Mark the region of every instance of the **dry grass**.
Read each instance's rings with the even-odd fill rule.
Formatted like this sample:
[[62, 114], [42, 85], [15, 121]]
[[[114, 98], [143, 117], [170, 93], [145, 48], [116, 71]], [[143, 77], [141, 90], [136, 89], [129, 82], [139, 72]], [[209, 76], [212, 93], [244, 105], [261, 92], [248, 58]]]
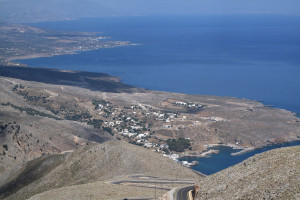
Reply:
[[[65, 161], [47, 174], [24, 187], [7, 199], [26, 199], [36, 194], [54, 189], [57, 189], [52, 191], [53, 195], [60, 192], [68, 197], [75, 195], [84, 195], [89, 194], [85, 191], [91, 186], [93, 188], [100, 188], [97, 190], [92, 188], [91, 193], [95, 193], [97, 197], [103, 193], [106, 197], [110, 197], [110, 190], [113, 194], [114, 189], [122, 191], [122, 196], [137, 196], [141, 197], [141, 192], [147, 192], [149, 195], [153, 193], [153, 189], [121, 185], [108, 185], [108, 181], [133, 174], [143, 174], [147, 176], [152, 176], [166, 178], [190, 179], [195, 180], [199, 179], [199, 175], [187, 168], [181, 166], [170, 159], [139, 146], [129, 144], [126, 142], [114, 141], [110, 141], [102, 144], [92, 145], [81, 148], [74, 152], [68, 155]], [[64, 189], [58, 188], [71, 187], [64, 193]], [[74, 194], [68, 190], [73, 191], [73, 187], [77, 189]], [[161, 193], [165, 193], [167, 190], [161, 190]], [[118, 193], [111, 197], [118, 197]], [[95, 185], [91, 184], [94, 182], [98, 183]]]
[[132, 186], [120, 185], [112, 185], [107, 183], [101, 182], [92, 183], [67, 187], [62, 188], [53, 190], [40, 194], [34, 196], [29, 200], [66, 200], [70, 199], [75, 200], [95, 200], [116, 199], [120, 199], [137, 197], [150, 198], [155, 198], [155, 192], [157, 197], [162, 195], [167, 191], [157, 189], [157, 190], [149, 188], [140, 188]]

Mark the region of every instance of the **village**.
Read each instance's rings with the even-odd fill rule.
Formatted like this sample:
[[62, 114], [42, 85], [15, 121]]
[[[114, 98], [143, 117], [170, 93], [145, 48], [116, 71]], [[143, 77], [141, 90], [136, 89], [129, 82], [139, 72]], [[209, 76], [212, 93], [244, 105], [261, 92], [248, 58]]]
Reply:
[[[206, 106], [195, 102], [186, 102], [173, 99], [168, 99], [160, 103], [162, 107], [158, 108], [145, 104], [118, 104], [113, 101], [108, 101], [101, 99], [95, 99], [89, 100], [82, 98], [75, 99], [44, 91], [34, 91], [29, 87], [16, 84], [10, 89], [15, 93], [23, 97], [29, 103], [36, 106], [40, 106], [47, 110], [47, 114], [33, 109], [29, 110], [25, 107], [20, 107], [8, 102], [3, 105], [12, 107], [28, 114], [44, 116], [58, 120], [69, 120], [84, 123], [100, 130], [108, 133], [117, 140], [120, 140], [149, 149], [182, 164], [183, 166], [190, 167], [198, 163], [194, 162], [180, 161], [180, 157], [186, 156], [193, 152], [192, 146], [193, 142], [188, 137], [181, 138], [177, 136], [165, 134], [184, 129], [187, 127], [200, 127], [207, 124], [221, 122], [227, 120], [220, 117], [201, 117], [193, 114], [194, 111], [198, 111]], [[77, 145], [84, 145], [83, 142]], [[208, 156], [203, 154], [202, 156]]]
[[[191, 145], [190, 138], [171, 139], [164, 140], [159, 138], [155, 135], [155, 131], [161, 129], [172, 129], [174, 124], [176, 126], [189, 121], [186, 115], [179, 113], [170, 112], [158, 110], [148, 106], [142, 105], [133, 105], [129, 107], [125, 106], [122, 108], [113, 106], [111, 103], [103, 100], [99, 101], [94, 100], [93, 103], [95, 111], [97, 111], [99, 116], [104, 117], [103, 124], [103, 130], [106, 130], [119, 140], [124, 140], [130, 143], [144, 147], [155, 152], [160, 153], [176, 162], [178, 162], [184, 166], [189, 167], [199, 164], [195, 161], [191, 162], [183, 161], [179, 161], [181, 154], [185, 152], [186, 149], [191, 150]], [[202, 105], [194, 102], [186, 102], [178, 101], [173, 104], [173, 106], [191, 108], [202, 108]], [[194, 125], [199, 123], [199, 121], [191, 121]]]

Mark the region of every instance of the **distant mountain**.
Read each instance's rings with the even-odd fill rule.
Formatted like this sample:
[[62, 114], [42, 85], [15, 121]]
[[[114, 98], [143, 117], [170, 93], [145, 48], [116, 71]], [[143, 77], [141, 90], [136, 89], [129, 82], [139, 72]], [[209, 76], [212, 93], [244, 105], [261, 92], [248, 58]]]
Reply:
[[90, 17], [109, 16], [118, 15], [118, 12], [99, 3], [99, 1], [91, 0], [80, 1], [78, 0], [63, 0], [65, 1], [55, 0], [46, 1], [44, 0], [25, 0], [27, 1], [19, 0], [4, 0], [0, 2], [1, 6], [0, 11], [0, 18], [4, 19], [5, 21], [12, 22], [22, 23], [27, 22], [52, 21], [66, 20], [86, 17]]
[[117, 16], [158, 15], [188, 15], [211, 14], [296, 14], [300, 14], [298, 9], [300, 5], [299, 0], [278, 0], [275, 2], [272, 0], [253, 0], [249, 1], [231, 0], [223, 1], [225, 0], [191, 0], [187, 1], [181, 0], [125, 0], [64, 0], [11, 0], [0, 0], [0, 18], [1, 18], [8, 22], [28, 22], [49, 21], [53, 21], [73, 19], [88, 17]]
[[239, 164], [207, 177], [198, 183], [199, 189], [196, 200], [209, 199], [300, 199], [300, 146], [294, 146], [296, 147], [281, 148], [266, 152], [252, 157]]

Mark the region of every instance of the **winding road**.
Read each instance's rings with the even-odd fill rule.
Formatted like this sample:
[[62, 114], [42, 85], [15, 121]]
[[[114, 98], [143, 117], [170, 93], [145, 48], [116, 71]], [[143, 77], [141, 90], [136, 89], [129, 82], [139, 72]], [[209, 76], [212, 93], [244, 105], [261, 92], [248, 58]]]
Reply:
[[[157, 190], [163, 190], [167, 191], [171, 190], [169, 196], [170, 194], [169, 198], [173, 200], [190, 200], [188, 195], [189, 191], [193, 190], [195, 181], [194, 180], [178, 179], [165, 178], [149, 176], [141, 175], [132, 175], [122, 180], [111, 182], [110, 183], [110, 184], [123, 185], [138, 187], [149, 188]], [[155, 199], [157, 199], [156, 192], [155, 193]], [[146, 197], [143, 199], [154, 199], [152, 198], [146, 198]], [[127, 198], [130, 199], [136, 199], [134, 198]]]
[[183, 187], [177, 190], [176, 189], [175, 196], [175, 200], [189, 200], [189, 196], [188, 195], [189, 191], [191, 191], [192, 190], [194, 186], [189, 186], [187, 187]]

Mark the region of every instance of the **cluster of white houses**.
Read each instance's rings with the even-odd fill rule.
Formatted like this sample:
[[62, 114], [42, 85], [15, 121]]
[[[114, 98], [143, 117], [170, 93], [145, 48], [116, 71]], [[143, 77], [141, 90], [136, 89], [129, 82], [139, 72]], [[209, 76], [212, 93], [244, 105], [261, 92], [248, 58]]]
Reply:
[[179, 161], [180, 155], [178, 154], [164, 154], [162, 155], [171, 159], [176, 162], [177, 162], [182, 165], [186, 167], [191, 167], [196, 165], [199, 163], [196, 161], [189, 162], [187, 161]]
[[178, 101], [174, 103], [174, 105], [182, 107], [195, 108], [201, 108], [204, 107], [200, 104], [192, 102], [188, 102], [188, 103], [180, 101]]
[[[178, 119], [178, 114], [169, 112], [163, 113], [159, 111], [146, 107], [142, 108], [141, 105], [133, 105], [127, 109], [131, 110], [129, 112], [119, 108], [115, 108], [108, 102], [102, 102], [97, 105], [97, 110], [101, 112], [98, 114], [107, 119], [107, 121], [105, 120], [103, 124], [104, 126], [113, 128], [114, 132], [119, 132], [120, 134], [120, 127], [125, 127], [131, 130], [129, 131], [124, 128], [121, 132], [124, 136], [128, 136], [131, 137], [136, 136], [136, 132], [141, 132], [140, 130], [144, 128], [139, 125], [138, 118], [140, 121], [153, 120], [163, 121], [167, 123], [173, 122], [177, 117]], [[161, 128], [172, 128], [172, 124], [164, 124]], [[182, 116], [179, 120], [186, 120], [186, 116]], [[141, 117], [132, 117], [138, 115]], [[146, 111], [144, 114], [143, 110]], [[136, 110], [140, 110], [139, 112]]]
[[143, 133], [138, 134], [138, 133], [131, 132], [130, 133], [128, 129], [124, 129], [120, 132], [118, 132], [124, 136], [129, 137], [133, 137], [137, 139], [141, 139], [149, 136], [150, 135], [148, 131], [146, 131]]
[[[160, 127], [167, 129], [173, 128], [173, 121], [183, 121], [187, 120], [187, 117], [179, 114], [168, 112], [162, 112], [158, 110], [154, 109], [150, 107], [139, 105], [134, 105], [127, 107], [124, 106], [124, 109], [114, 107], [111, 103], [107, 102], [102, 102], [98, 104], [97, 109], [101, 115], [108, 120], [104, 122], [104, 126], [111, 127], [115, 133], [117, 133], [125, 138], [131, 142], [144, 147], [153, 151], [160, 153], [169, 158], [183, 165], [183, 166], [190, 167], [196, 164], [196, 162], [179, 161], [180, 154], [169, 154], [169, 147], [167, 143], [163, 141], [154, 141], [150, 133], [150, 128], [149, 124], [153, 124], [153, 120], [161, 121]], [[184, 102], [178, 101], [174, 103], [177, 107], [178, 106], [190, 108], [200, 108], [203, 106], [197, 103], [189, 102], [188, 103]], [[193, 121], [193, 125], [197, 125], [201, 123], [198, 121]], [[215, 118], [212, 120], [221, 120], [216, 118]]]

